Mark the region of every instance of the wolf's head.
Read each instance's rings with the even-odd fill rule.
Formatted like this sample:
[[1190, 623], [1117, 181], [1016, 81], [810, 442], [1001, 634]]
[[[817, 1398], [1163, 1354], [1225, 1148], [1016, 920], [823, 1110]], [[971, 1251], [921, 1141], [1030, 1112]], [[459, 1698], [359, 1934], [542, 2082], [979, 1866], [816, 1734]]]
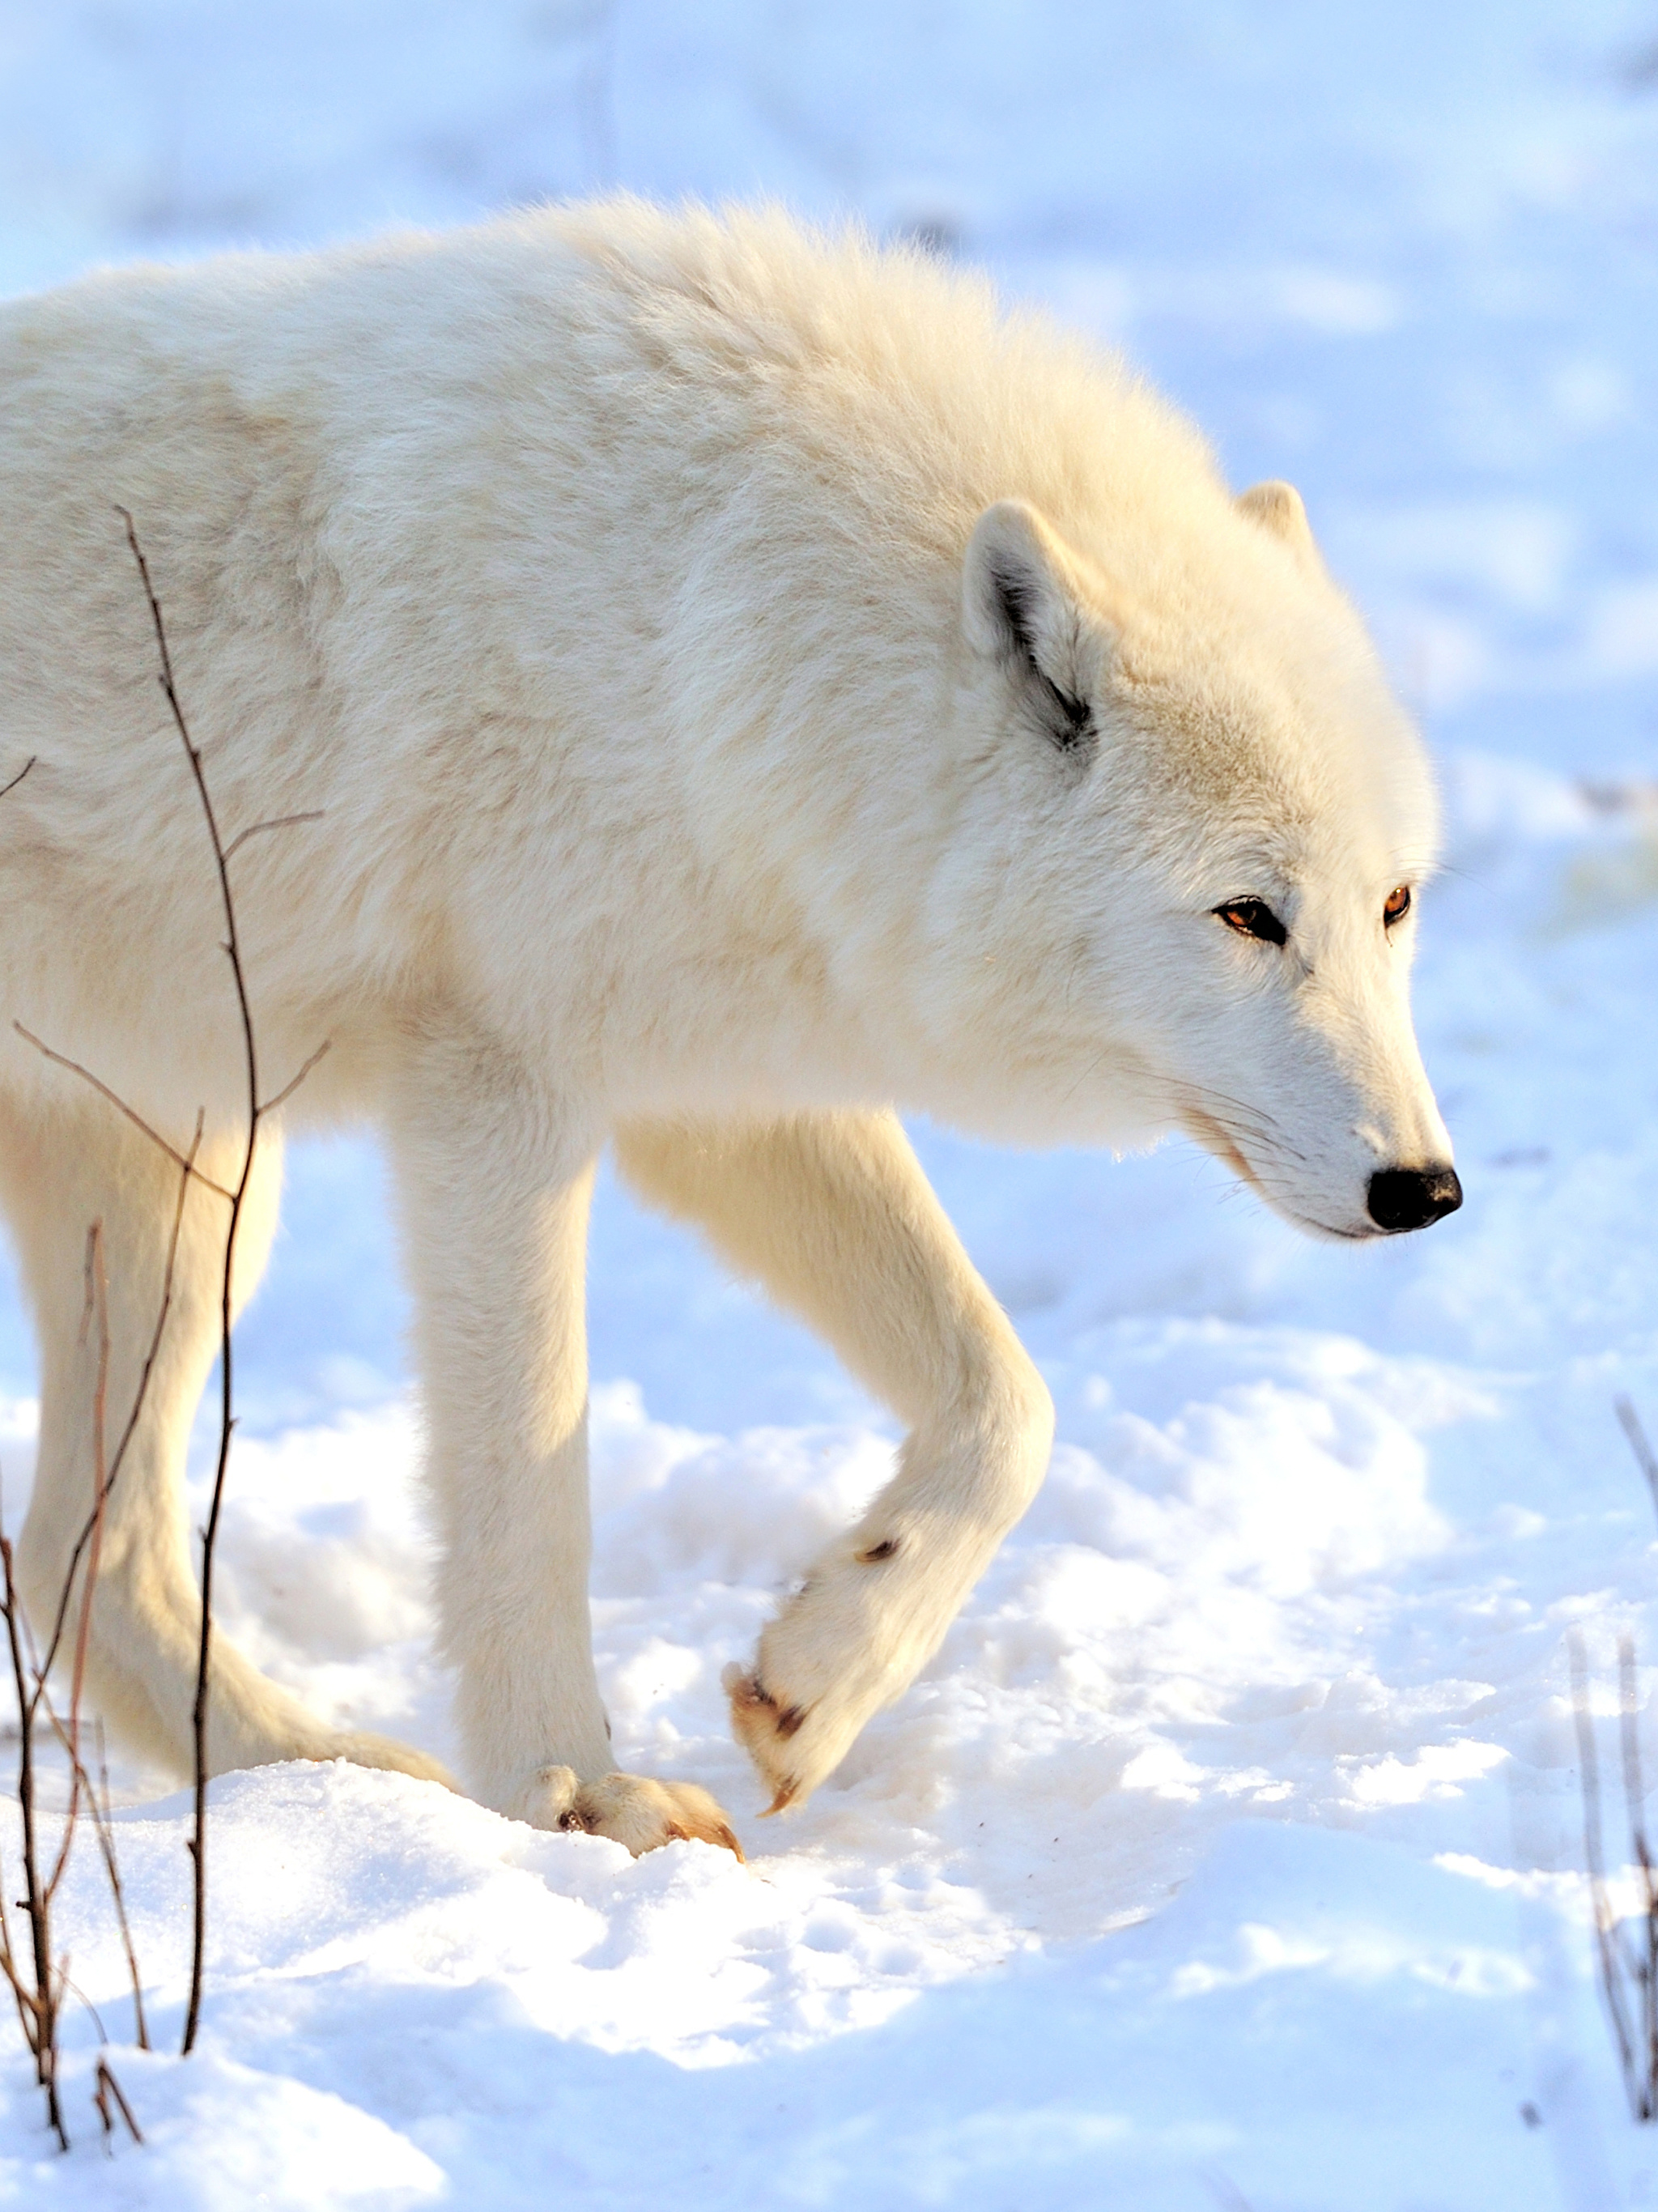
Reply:
[[1407, 995], [1419, 891], [1435, 854], [1437, 810], [1419, 740], [1387, 688], [1361, 623], [1324, 569], [1295, 491], [1265, 483], [1236, 501], [1203, 499], [1144, 528], [1056, 528], [1027, 501], [999, 501], [980, 517], [962, 575], [967, 721], [983, 744], [1005, 856], [996, 906], [974, 934], [983, 978], [1043, 947], [1046, 974], [996, 975], [991, 995], [1023, 1004], [1022, 1110], [1042, 1091], [1047, 1134], [1132, 1140], [1175, 1123], [1221, 1158], [1286, 1217], [1317, 1232], [1357, 1238], [1423, 1227], [1461, 1204], [1449, 1141], [1424, 1074]]

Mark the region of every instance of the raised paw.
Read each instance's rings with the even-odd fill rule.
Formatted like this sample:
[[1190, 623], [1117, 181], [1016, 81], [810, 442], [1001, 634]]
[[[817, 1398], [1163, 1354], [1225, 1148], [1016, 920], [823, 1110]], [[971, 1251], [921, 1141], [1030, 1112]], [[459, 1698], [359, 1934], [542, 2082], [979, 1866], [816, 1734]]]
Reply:
[[730, 1701], [733, 1732], [773, 1795], [768, 1815], [802, 1802], [834, 1771], [871, 1716], [900, 1695], [941, 1639], [960, 1595], [960, 1581], [929, 1577], [926, 1547], [885, 1534], [859, 1530], [815, 1565], [802, 1589], [764, 1630], [753, 1666], [729, 1665], [721, 1678]]
[[734, 1662], [726, 1668], [721, 1681], [730, 1700], [733, 1735], [747, 1753], [772, 1796], [762, 1817], [769, 1817], [805, 1801], [837, 1765], [870, 1714], [891, 1693], [878, 1674], [872, 1681], [855, 1680], [810, 1700], [805, 1696], [792, 1699], [771, 1686], [764, 1644], [754, 1672]]
[[537, 1827], [600, 1834], [623, 1844], [635, 1857], [671, 1841], [695, 1839], [731, 1850], [740, 1863], [745, 1856], [727, 1814], [709, 1792], [693, 1784], [661, 1781], [616, 1771], [584, 1784], [568, 1766], [551, 1765], [537, 1771], [511, 1811]]
[[799, 1794], [803, 1783], [788, 1747], [803, 1725], [805, 1716], [799, 1707], [780, 1704], [735, 1661], [725, 1669], [721, 1681], [730, 1701], [733, 1733], [774, 1794], [763, 1818], [785, 1810]]

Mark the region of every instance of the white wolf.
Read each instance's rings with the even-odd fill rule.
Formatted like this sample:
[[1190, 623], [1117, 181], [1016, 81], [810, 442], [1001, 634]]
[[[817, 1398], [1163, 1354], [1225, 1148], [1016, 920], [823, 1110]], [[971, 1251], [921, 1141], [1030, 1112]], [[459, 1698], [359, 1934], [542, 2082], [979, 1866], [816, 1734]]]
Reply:
[[[42, 1441], [20, 1566], [37, 1608], [54, 1600], [90, 1503], [94, 1346], [82, 1326], [85, 1236], [101, 1220], [109, 1273], [112, 1431], [132, 1401], [161, 1294], [178, 1170], [118, 1109], [17, 1036], [15, 1022], [88, 1069], [178, 1146], [206, 1109], [201, 1167], [222, 1182], [242, 1146], [241, 1062], [210, 859], [116, 505], [134, 514], [169, 626], [180, 689], [227, 836], [276, 816], [308, 818], [242, 844], [231, 865], [261, 1050], [274, 1088], [325, 1039], [332, 1048], [282, 1121], [375, 1117], [394, 1159], [426, 1410], [442, 1623], [473, 1785], [498, 1808], [647, 1847], [678, 1833], [737, 1842], [707, 1792], [616, 1772], [589, 1649], [582, 1248], [593, 1160], [608, 1139], [631, 1181], [809, 1322], [909, 1427], [896, 1475], [728, 1676], [734, 1723], [777, 1807], [804, 1798], [925, 1661], [1045, 1470], [1049, 1397], [924, 1182], [894, 1107], [1001, 1137], [1135, 1145], [1183, 1127], [1295, 1221], [1340, 1238], [1419, 1227], [1460, 1198], [1407, 1012], [1412, 890], [1433, 855], [1436, 809], [1422, 753], [1285, 485], [1230, 496], [1197, 433], [1121, 368], [916, 254], [805, 234], [778, 213], [666, 214], [622, 200], [324, 253], [106, 274], [0, 309], [0, 782], [33, 765], [0, 801], [0, 1176], [42, 1348]], [[167, 1327], [104, 1533], [88, 1661], [100, 1707], [147, 1753], [186, 1759], [198, 1604], [180, 1486], [187, 1430], [216, 1345], [223, 1200], [197, 1185], [185, 1209]], [[337, 1755], [435, 1776], [410, 1749], [330, 1729], [221, 1642], [210, 1719], [212, 1766]], [[254, 1286], [274, 1222], [280, 1164], [274, 1122], [256, 1172], [236, 1298]]]

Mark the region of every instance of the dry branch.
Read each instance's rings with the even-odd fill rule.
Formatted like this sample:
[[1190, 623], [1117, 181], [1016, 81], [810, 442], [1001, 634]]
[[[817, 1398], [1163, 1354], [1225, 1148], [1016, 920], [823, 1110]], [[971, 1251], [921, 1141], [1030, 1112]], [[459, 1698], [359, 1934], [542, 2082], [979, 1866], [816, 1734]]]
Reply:
[[322, 811], [314, 810], [258, 822], [240, 831], [225, 849], [224, 859], [227, 864], [250, 839], [272, 830], [319, 821], [324, 818]]
[[[125, 1905], [125, 1893], [114, 1846], [112, 1813], [100, 1723], [97, 1730], [99, 1747], [99, 1790], [88, 1795], [94, 1824], [114, 1906], [131, 1984], [135, 2019], [135, 2039], [140, 2050], [149, 2051], [150, 2045], [143, 1999], [143, 1984]], [[129, 2112], [125, 2113], [137, 2141], [143, 2139]], [[123, 2111], [126, 2112], [125, 2099], [120, 2100]]]
[[97, 2087], [94, 2101], [99, 2112], [106, 2142], [113, 2132], [113, 2123], [110, 2111], [110, 2102], [113, 2102], [136, 2143], [142, 2145], [144, 2138], [128, 2103], [106, 2062], [100, 2055], [96, 2071]]
[[[18, 1799], [21, 1820], [23, 1898], [16, 1901], [28, 1924], [29, 1955], [26, 1968], [15, 1949], [0, 1880], [0, 1969], [10, 1988], [47, 2107], [48, 2121], [64, 2150], [70, 2147], [58, 2089], [59, 2032], [65, 1994], [78, 1995], [93, 2015], [101, 2041], [106, 2040], [95, 2006], [70, 1983], [67, 1958], [55, 1955], [52, 1917], [56, 1898], [70, 1860], [82, 1807], [89, 1807], [113, 1901], [132, 1988], [138, 2042], [148, 2048], [140, 1978], [116, 1856], [105, 1773], [100, 1802], [80, 1752], [80, 1701], [84, 1674], [85, 1631], [107, 1483], [103, 1467], [102, 1413], [109, 1353], [100, 1226], [95, 1223], [88, 1239], [88, 1289], [100, 1336], [94, 1432], [94, 1540], [86, 1585], [72, 1705], [68, 1721], [57, 1711], [50, 1695], [47, 1665], [34, 1654], [15, 1580], [12, 1547], [0, 1531], [0, 1617], [3, 1617], [19, 1727]], [[43, 1717], [64, 1752], [70, 1772], [70, 1793], [52, 1870], [43, 1877], [34, 1751], [37, 1723]], [[108, 2137], [107, 2101], [112, 2094], [137, 2140], [143, 2139], [106, 2059], [100, 2057], [97, 2104]]]
[[33, 1718], [44, 1686], [44, 1677], [37, 1673], [32, 1693], [23, 1649], [24, 1636], [10, 1540], [0, 1534], [0, 1610], [5, 1622], [13, 1683], [20, 1718], [18, 1796], [21, 1819], [24, 1898], [18, 1901], [27, 1918], [32, 1956], [32, 1984], [25, 1983], [6, 1930], [3, 1969], [15, 1999], [25, 2038], [35, 2063], [37, 2079], [46, 2096], [48, 2118], [63, 2149], [70, 2148], [58, 2090], [57, 1984], [52, 1954], [49, 1893], [40, 1877], [33, 1760]]
[[120, 1096], [81, 1063], [48, 1046], [19, 1021], [14, 1020], [14, 1030], [50, 1061], [79, 1076], [112, 1105], [181, 1169], [185, 1169], [220, 1197], [231, 1200], [234, 1194], [197, 1170]]
[[80, 1561], [93, 1536], [97, 1515], [101, 1512], [119, 1474], [144, 1405], [173, 1301], [177, 1255], [190, 1180], [196, 1173], [193, 1164], [203, 1135], [204, 1116], [199, 1110], [189, 1154], [179, 1157], [180, 1179], [171, 1227], [156, 1319], [127, 1420], [90, 1515], [72, 1549], [52, 1635], [41, 1666], [49, 1673], [60, 1647]]
[[1624, 1792], [1640, 1900], [1634, 1916], [1620, 1915], [1612, 1893], [1605, 1857], [1598, 1753], [1589, 1701], [1587, 1664], [1581, 1638], [1574, 1635], [1569, 1647], [1584, 1815], [1585, 1856], [1590, 1887], [1599, 1980], [1631, 2114], [1641, 2124], [1658, 2118], [1658, 1887], [1644, 1826], [1637, 1718], [1636, 1657], [1632, 1640], [1619, 1639], [1619, 1722]]
[[[88, 1233], [86, 1261], [87, 1311], [82, 1323], [96, 1322], [98, 1352], [93, 1405], [93, 1499], [90, 1540], [71, 1674], [70, 1713], [64, 1739], [71, 1769], [70, 1796], [58, 1858], [46, 1888], [49, 1902], [54, 1899], [68, 1863], [79, 1810], [83, 1770], [80, 1756], [81, 1709], [90, 1635], [92, 1600], [101, 1550], [107, 1496], [106, 1429], [110, 1341], [107, 1313], [107, 1284], [101, 1221], [94, 1221]], [[65, 1580], [66, 1590], [74, 1573], [72, 1566]], [[43, 1679], [47, 1668], [43, 1665], [39, 1670]]]
[[[222, 1395], [219, 1449], [203, 1552], [202, 1610], [193, 1714], [194, 1791], [191, 1977], [182, 2051], [192, 2050], [202, 2010], [206, 1905], [207, 1721], [211, 1658], [213, 1568], [234, 1419], [231, 1330], [236, 1244], [264, 1120], [293, 1096], [330, 1047], [325, 1040], [273, 1098], [260, 1097], [257, 1046], [228, 870], [229, 860], [250, 837], [320, 817], [311, 812], [258, 821], [225, 844], [175, 684], [165, 623], [131, 514], [120, 509], [150, 614], [161, 662], [160, 683], [185, 750], [209, 835], [221, 896], [246, 1073], [247, 1127], [239, 1175], [228, 1188], [197, 1167], [206, 1117], [199, 1111], [189, 1151], [181, 1152], [93, 1072], [15, 1022], [14, 1028], [48, 1060], [82, 1079], [156, 1146], [180, 1170], [158, 1310], [131, 1407], [112, 1457], [107, 1453], [110, 1341], [103, 1225], [88, 1229], [83, 1330], [96, 1328], [91, 1507], [70, 1556], [44, 1657], [36, 1657], [16, 1585], [11, 1547], [0, 1530], [0, 1600], [20, 1725], [18, 1796], [22, 1820], [23, 1881], [30, 1954], [27, 1968], [15, 1950], [0, 1878], [0, 1970], [11, 1990], [59, 2145], [69, 2148], [58, 2087], [58, 2026], [68, 1984], [68, 1962], [53, 1957], [51, 1911], [68, 1865], [82, 1809], [91, 1818], [110, 1887], [131, 1984], [137, 2043], [149, 2047], [140, 1976], [115, 1852], [107, 1778], [100, 1737], [100, 1787], [94, 1787], [82, 1755], [82, 1703], [87, 1676], [94, 1604], [108, 1500], [140, 1421], [172, 1306], [184, 1213], [192, 1181], [226, 1200], [228, 1211], [220, 1284]], [[70, 1793], [52, 1873], [41, 1876], [34, 1753], [36, 1723], [44, 1717], [62, 1747], [69, 1767]], [[143, 2136], [105, 2057], [99, 2057], [94, 2100], [108, 2147], [117, 2111], [137, 2142]], [[67, 1721], [55, 1709], [47, 1686], [73, 1612], [79, 1582]], [[36, 763], [33, 757], [0, 792], [10, 792]]]
[[254, 1170], [262, 1119], [292, 1095], [328, 1048], [327, 1040], [311, 1054], [292, 1081], [268, 1102], [261, 1097], [256, 1037], [229, 871], [229, 857], [248, 836], [318, 817], [296, 815], [254, 823], [227, 845], [222, 834], [203, 764], [179, 695], [163, 614], [131, 513], [118, 506], [149, 612], [160, 662], [159, 682], [191, 772], [214, 859], [226, 932], [222, 947], [229, 963], [241, 1038], [246, 1079], [246, 1128], [240, 1173], [228, 1195], [229, 1206], [221, 1279], [221, 1419], [215, 1474], [203, 1544], [201, 1620], [192, 1724], [194, 1758], [194, 1820], [189, 1847], [192, 1862], [192, 1942], [191, 1986], [181, 2047], [184, 2055], [193, 2049], [199, 2025], [205, 1948], [208, 1737], [214, 1567], [234, 1429], [233, 1296], [235, 1256], [245, 1202]]
[[1648, 1484], [1655, 1508], [1658, 1512], [1658, 1460], [1632, 1401], [1626, 1395], [1620, 1395], [1614, 1400], [1614, 1410], [1637, 1463]]

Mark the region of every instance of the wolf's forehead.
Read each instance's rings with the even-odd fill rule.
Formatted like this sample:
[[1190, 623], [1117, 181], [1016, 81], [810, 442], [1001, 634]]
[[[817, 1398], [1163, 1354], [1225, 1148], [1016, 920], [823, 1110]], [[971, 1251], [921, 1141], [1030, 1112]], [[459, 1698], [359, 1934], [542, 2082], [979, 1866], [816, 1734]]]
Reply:
[[1297, 696], [1286, 687], [1212, 682], [1151, 686], [1136, 700], [1131, 715], [1134, 752], [1146, 800], [1187, 827], [1177, 844], [1213, 858], [1224, 852], [1291, 878], [1333, 869], [1416, 872], [1432, 866], [1438, 842], [1438, 807], [1425, 753], [1412, 725], [1381, 685], [1333, 688], [1330, 697]]

